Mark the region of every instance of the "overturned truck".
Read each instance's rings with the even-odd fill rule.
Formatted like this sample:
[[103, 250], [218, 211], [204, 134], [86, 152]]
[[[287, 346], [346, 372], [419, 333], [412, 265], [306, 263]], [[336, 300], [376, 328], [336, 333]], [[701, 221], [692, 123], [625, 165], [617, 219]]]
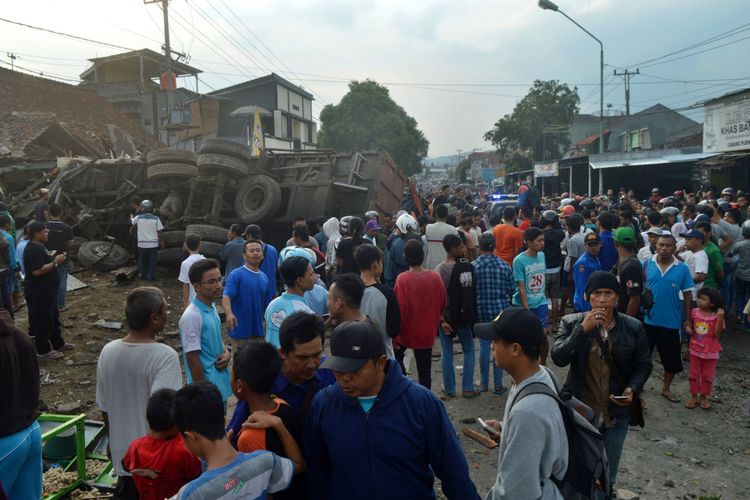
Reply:
[[[57, 164], [30, 168], [6, 166], [0, 169], [0, 178], [10, 209], [23, 221], [33, 209], [39, 187], [50, 189], [50, 200], [65, 207], [66, 218], [79, 236], [90, 241], [81, 245], [84, 265], [88, 266], [99, 257], [98, 268], [110, 268], [120, 264], [122, 251], [112, 244], [113, 240], [123, 247], [127, 245], [132, 209], [130, 202], [134, 197], [153, 200], [165, 225], [164, 239], [166, 248], [159, 251], [160, 264], [176, 264], [184, 257], [181, 247], [186, 233], [195, 232], [203, 238], [203, 255], [216, 257], [227, 240], [227, 228], [233, 223], [262, 225], [265, 240], [278, 245], [287, 240], [294, 217], [313, 218], [361, 214], [367, 210], [394, 211], [401, 206], [406, 179], [385, 150], [341, 153], [326, 149], [298, 151], [265, 150], [255, 159], [243, 145], [220, 139], [206, 139], [199, 153], [173, 149], [159, 149], [149, 152], [145, 160], [125, 158], [92, 160], [77, 158], [58, 158]], [[113, 249], [118, 256], [115, 263], [111, 257]]]

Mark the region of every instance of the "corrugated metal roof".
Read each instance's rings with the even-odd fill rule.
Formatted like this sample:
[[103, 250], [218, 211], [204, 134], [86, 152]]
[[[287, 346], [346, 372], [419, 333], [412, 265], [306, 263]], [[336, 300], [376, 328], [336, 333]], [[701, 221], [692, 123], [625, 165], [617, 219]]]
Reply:
[[689, 154], [671, 154], [648, 158], [625, 159], [605, 161], [589, 161], [592, 168], [598, 170], [598, 169], [617, 168], [629, 166], [661, 165], [665, 164], [698, 161], [716, 155], [715, 153], [693, 153]]

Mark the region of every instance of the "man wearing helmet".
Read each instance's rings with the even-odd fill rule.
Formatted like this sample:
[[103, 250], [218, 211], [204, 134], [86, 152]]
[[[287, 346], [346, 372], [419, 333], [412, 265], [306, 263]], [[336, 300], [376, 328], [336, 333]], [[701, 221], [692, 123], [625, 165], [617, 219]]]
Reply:
[[659, 188], [654, 187], [651, 191], [651, 194], [649, 198], [649, 201], [653, 203], [658, 203], [661, 198], [660, 191], [659, 193]]
[[137, 235], [137, 246], [139, 275], [142, 280], [151, 281], [155, 281], [156, 260], [158, 248], [164, 247], [162, 232], [164, 228], [162, 223], [158, 216], [153, 214], [154, 206], [153, 202], [149, 200], [143, 200], [140, 204], [140, 213], [132, 218], [132, 223]]
[[386, 245], [386, 253], [385, 257], [387, 261], [386, 270], [386, 284], [394, 288], [397, 276], [409, 269], [409, 264], [405, 261], [404, 248], [407, 241], [413, 239], [422, 241], [419, 231], [419, 227], [417, 222], [409, 213], [404, 213], [397, 218], [396, 223], [396, 229]]

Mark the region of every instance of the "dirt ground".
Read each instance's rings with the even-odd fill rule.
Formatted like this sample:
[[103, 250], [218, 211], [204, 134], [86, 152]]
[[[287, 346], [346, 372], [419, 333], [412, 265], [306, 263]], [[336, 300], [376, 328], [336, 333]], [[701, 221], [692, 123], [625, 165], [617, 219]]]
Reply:
[[[663, 372], [656, 358], [652, 375], [646, 386], [645, 397], [648, 403], [645, 429], [631, 427], [626, 441], [617, 484], [621, 498], [660, 499], [691, 499], [718, 497], [725, 499], [750, 498], [750, 333], [743, 333], [732, 324], [732, 330], [723, 337], [724, 352], [718, 364], [712, 410], [687, 410], [679, 403], [672, 403], [658, 395]], [[77, 344], [77, 349], [66, 353], [63, 360], [41, 360], [42, 380], [41, 397], [47, 411], [60, 411], [61, 406], [69, 413], [86, 413], [90, 418], [99, 419], [100, 414], [95, 403], [96, 360], [103, 345], [124, 335], [126, 329], [110, 330], [93, 325], [98, 320], [124, 322], [124, 301], [129, 290], [143, 284], [137, 280], [121, 285], [113, 285], [109, 273], [87, 272], [76, 276], [90, 286], [68, 294], [68, 310], [61, 315], [65, 340]], [[501, 419], [506, 398], [486, 393], [475, 399], [454, 398], [445, 402], [469, 462], [471, 474], [481, 496], [485, 495], [496, 479], [497, 449], [489, 449], [465, 437], [461, 431], [465, 426], [481, 432], [478, 424], [466, 422], [477, 417]], [[175, 270], [159, 269], [157, 285], [165, 292], [170, 304], [170, 317], [164, 333], [159, 340], [181, 352], [177, 325], [181, 312], [181, 294]], [[438, 342], [433, 357], [433, 391], [439, 394], [442, 387]], [[676, 376], [673, 391], [684, 397], [688, 395], [687, 372]], [[17, 324], [24, 330], [27, 326], [27, 313], [24, 309], [17, 314]], [[456, 344], [456, 365], [462, 365], [463, 358]], [[554, 368], [562, 379], [567, 369]], [[505, 386], [512, 382], [506, 373]], [[460, 385], [460, 368], [456, 377]]]

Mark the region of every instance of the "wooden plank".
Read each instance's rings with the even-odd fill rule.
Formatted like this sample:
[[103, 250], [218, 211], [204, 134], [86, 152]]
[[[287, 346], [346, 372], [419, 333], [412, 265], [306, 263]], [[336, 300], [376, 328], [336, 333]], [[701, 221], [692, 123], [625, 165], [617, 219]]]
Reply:
[[472, 429], [464, 427], [462, 432], [469, 438], [478, 442], [491, 450], [496, 447], [500, 444], [491, 439], [487, 436], [476, 431]]

